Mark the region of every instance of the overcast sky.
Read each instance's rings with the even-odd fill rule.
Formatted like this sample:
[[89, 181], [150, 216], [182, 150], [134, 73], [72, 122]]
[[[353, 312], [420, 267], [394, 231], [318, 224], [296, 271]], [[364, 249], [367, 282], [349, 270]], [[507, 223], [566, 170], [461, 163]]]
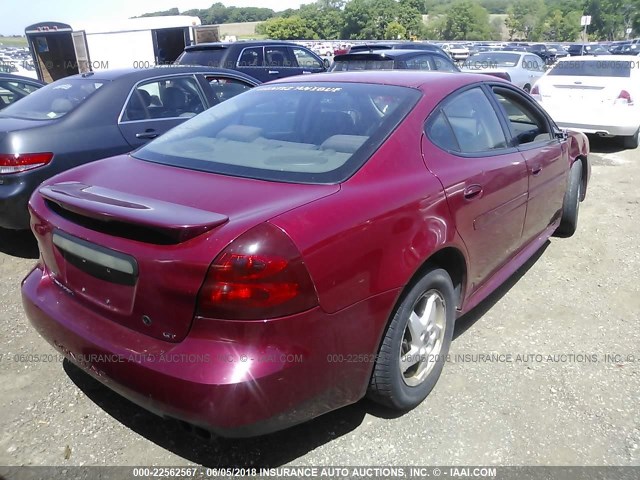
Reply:
[[[7, 35], [24, 34], [25, 26], [45, 21], [56, 21], [69, 24], [73, 27], [74, 22], [93, 22], [99, 20], [119, 20], [150, 12], [166, 10], [175, 7], [179, 8], [180, 12], [196, 8], [207, 8], [219, 0], [107, 0], [98, 2], [89, 0], [1, 0], [0, 29], [0, 34]], [[304, 3], [310, 3], [314, 0], [221, 0], [226, 6], [251, 7], [249, 6], [269, 8], [279, 11], [289, 8], [297, 8]]]

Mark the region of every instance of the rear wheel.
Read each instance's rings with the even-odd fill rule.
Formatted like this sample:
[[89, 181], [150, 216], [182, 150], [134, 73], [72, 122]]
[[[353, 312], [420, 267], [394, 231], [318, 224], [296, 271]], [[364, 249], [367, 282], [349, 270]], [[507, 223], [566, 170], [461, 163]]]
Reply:
[[432, 269], [411, 287], [392, 317], [380, 348], [379, 354], [370, 383], [368, 395], [373, 400], [386, 406], [400, 410], [407, 410], [413, 408], [422, 402], [434, 387], [441, 373], [453, 334], [455, 307], [455, 298], [453, 285], [450, 277], [444, 269]]
[[625, 148], [630, 149], [635, 149], [638, 147], [639, 143], [640, 127], [635, 133], [633, 136], [627, 136], [623, 137], [623, 143]]
[[563, 237], [570, 237], [575, 233], [577, 226], [579, 209], [582, 193], [582, 161], [576, 160], [572, 166], [569, 175], [569, 181], [567, 189], [564, 196], [561, 222], [555, 233], [556, 236]]

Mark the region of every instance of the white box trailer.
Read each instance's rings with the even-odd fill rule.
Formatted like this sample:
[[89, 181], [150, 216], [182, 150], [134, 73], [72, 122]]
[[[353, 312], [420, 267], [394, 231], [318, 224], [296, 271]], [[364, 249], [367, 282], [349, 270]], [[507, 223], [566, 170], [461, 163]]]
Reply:
[[118, 22], [104, 22], [74, 26], [57, 22], [43, 22], [26, 27], [25, 33], [38, 75], [42, 81], [51, 82], [70, 75], [112, 68], [147, 68], [155, 65], [172, 63], [182, 52], [186, 46], [196, 42], [200, 36], [212, 36], [212, 26], [201, 26], [200, 18], [191, 16], [160, 16], [128, 19]]

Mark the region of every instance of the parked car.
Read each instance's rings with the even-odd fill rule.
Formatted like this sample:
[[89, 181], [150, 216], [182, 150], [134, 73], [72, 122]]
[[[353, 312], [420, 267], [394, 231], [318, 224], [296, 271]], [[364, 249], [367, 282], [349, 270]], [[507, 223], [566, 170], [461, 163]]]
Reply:
[[545, 62], [539, 56], [526, 52], [500, 51], [478, 53], [471, 56], [462, 64], [462, 71], [467, 72], [487, 74], [500, 77], [510, 81], [519, 87], [528, 92], [535, 83], [544, 73]]
[[526, 51], [530, 52], [536, 55], [542, 59], [546, 64], [552, 64], [556, 61], [556, 57], [557, 51], [554, 49], [552, 49], [545, 44], [539, 43], [541, 44], [533, 44], [528, 47], [526, 47]]
[[595, 58], [587, 56], [581, 58], [573, 57], [560, 61], [537, 82], [531, 93], [560, 126], [605, 137], [620, 136], [627, 148], [637, 148], [640, 126], [640, 72], [637, 67], [638, 59], [634, 56], [607, 55]]
[[376, 50], [365, 52], [359, 52], [336, 56], [332, 65], [328, 71], [333, 72], [355, 71], [370, 70], [391, 70], [395, 69], [414, 70], [430, 70], [454, 72], [461, 71], [447, 55], [436, 50], [430, 51], [420, 50], [388, 49], [386, 50]]
[[463, 61], [467, 59], [470, 54], [469, 50], [466, 46], [458, 44], [443, 44], [442, 47], [445, 51], [455, 61]]
[[562, 44], [554, 43], [550, 43], [546, 45], [548, 49], [555, 54], [555, 59], [556, 61], [562, 58], [569, 56], [569, 54], [567, 50]]
[[569, 46], [568, 51], [569, 56], [599, 55], [605, 55], [609, 54], [607, 49], [598, 44], [580, 44], [574, 43]]
[[399, 42], [373, 42], [365, 44], [355, 45], [351, 46], [348, 53], [369, 52], [376, 50], [421, 50], [440, 53], [446, 55], [448, 54], [438, 45], [430, 43], [405, 41], [403, 42], [397, 41]]
[[241, 41], [230, 43], [205, 43], [187, 46], [184, 51], [177, 59], [175, 63], [181, 65], [202, 65], [212, 67], [233, 69], [249, 75], [262, 82], [298, 75], [324, 72], [329, 65], [329, 61], [325, 61], [313, 52], [303, 46], [289, 42], [271, 41]]
[[589, 178], [588, 143], [584, 134], [562, 132], [532, 98], [506, 81], [484, 75], [390, 71], [316, 75], [282, 80], [258, 87], [210, 109], [133, 153], [73, 169], [45, 182], [31, 198], [32, 227], [41, 249], [41, 260], [21, 285], [26, 314], [39, 333], [67, 358], [113, 390], [152, 411], [225, 436], [250, 436], [281, 429], [359, 400], [366, 394], [383, 405], [403, 411], [416, 406], [427, 396], [440, 376], [453, 334], [455, 319], [476, 306], [531, 257], [554, 232], [566, 236], [574, 232]]
[[11, 229], [29, 229], [27, 202], [34, 189], [44, 180], [58, 173], [78, 165], [119, 154], [129, 152], [200, 112], [258, 84], [255, 79], [234, 71], [199, 67], [159, 67], [148, 69], [108, 70], [67, 77], [43, 87], [22, 100], [0, 111], [0, 178], [0, 227]]
[[42, 82], [25, 77], [23, 77], [11, 74], [4, 74], [0, 73], [0, 110], [36, 91], [44, 85]]

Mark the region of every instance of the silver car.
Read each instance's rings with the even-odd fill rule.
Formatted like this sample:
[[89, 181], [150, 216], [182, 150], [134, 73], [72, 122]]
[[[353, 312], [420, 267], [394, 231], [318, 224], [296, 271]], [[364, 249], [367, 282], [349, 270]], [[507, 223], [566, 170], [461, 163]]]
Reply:
[[509, 51], [489, 51], [487, 52], [481, 52], [470, 56], [463, 64], [461, 70], [466, 72], [481, 73], [492, 75], [509, 80], [517, 86], [530, 93], [532, 87], [535, 83], [545, 72], [545, 62], [538, 56], [529, 52]]

